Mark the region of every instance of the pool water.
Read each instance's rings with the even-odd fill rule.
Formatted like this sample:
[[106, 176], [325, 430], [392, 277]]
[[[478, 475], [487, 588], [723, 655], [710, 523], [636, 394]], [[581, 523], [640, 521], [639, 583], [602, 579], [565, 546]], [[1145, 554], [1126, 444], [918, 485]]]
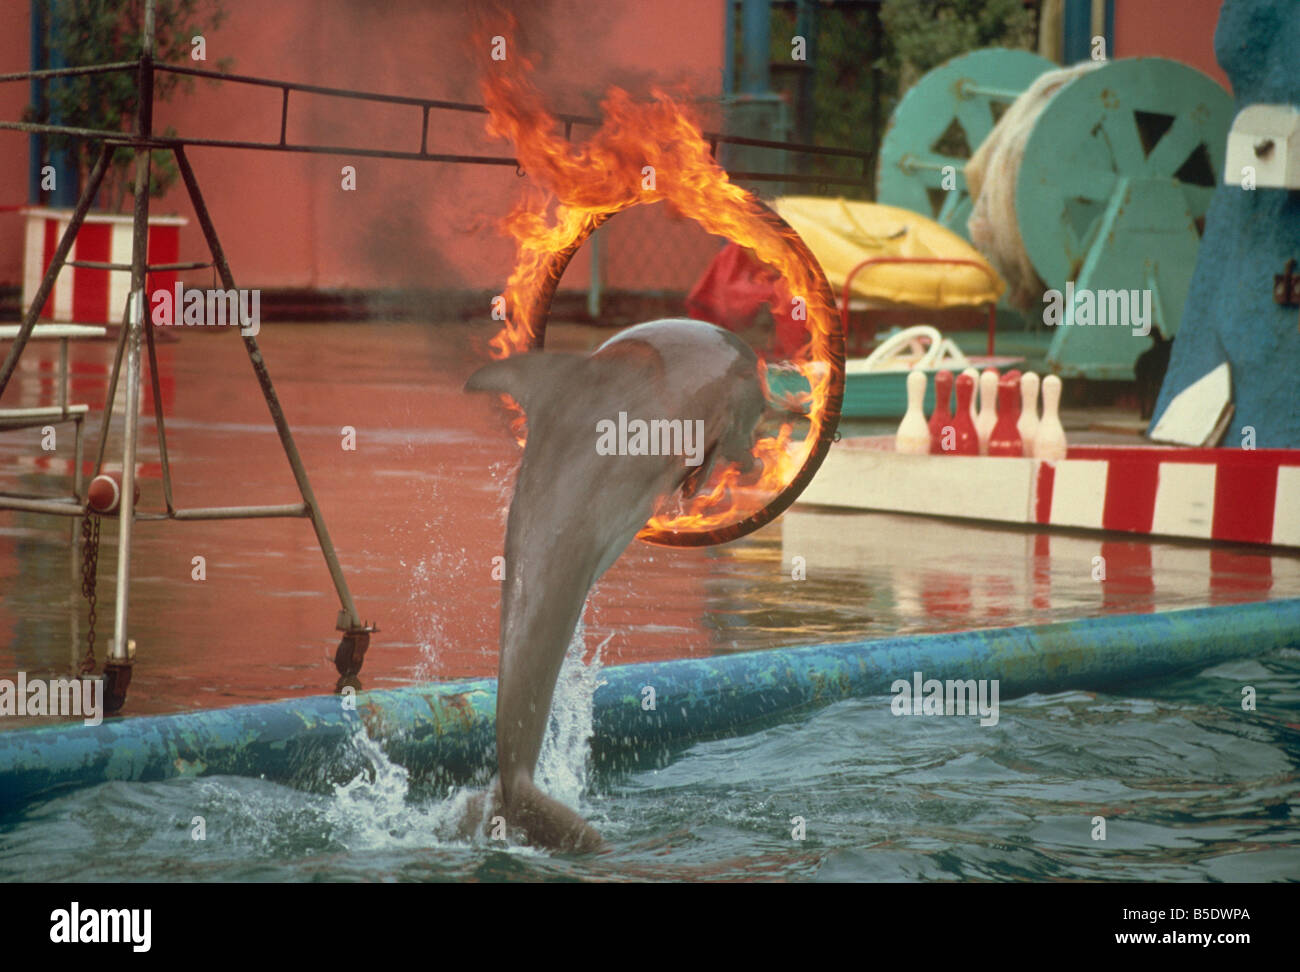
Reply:
[[[1300, 880], [1300, 777], [1300, 652], [1285, 649], [1267, 658], [1227, 663], [1183, 677], [1107, 694], [1074, 692], [1004, 701], [997, 727], [960, 718], [895, 718], [886, 697], [845, 701], [749, 735], [693, 745], [661, 767], [614, 777], [587, 777], [580, 759], [549, 768], [551, 790], [567, 796], [582, 787], [578, 804], [603, 832], [613, 851], [589, 858], [551, 855], [486, 839], [459, 843], [452, 835], [465, 798], [414, 783], [363, 735], [352, 743], [359, 770], [351, 783], [310, 793], [261, 780], [227, 777], [148, 783], [110, 783], [50, 799], [0, 824], [0, 880], [162, 881], [431, 880], [999, 880], [1258, 881]], [[1237, 703], [1243, 683], [1260, 693], [1260, 712], [1244, 714]], [[205, 818], [206, 840], [193, 840], [195, 817]], [[796, 817], [805, 821], [805, 839], [792, 838]], [[1105, 839], [1097, 839], [1097, 817], [1105, 817]]]
[[[1300, 596], [1300, 557], [1277, 550], [1001, 528], [890, 515], [795, 508], [758, 533], [723, 547], [679, 551], [634, 544], [592, 592], [542, 766], [547, 788], [586, 812], [611, 842], [612, 853], [582, 860], [453, 836], [466, 797], [410, 778], [364, 735], [353, 741], [354, 779], [293, 789], [263, 780], [222, 777], [100, 786], [53, 797], [0, 821], [0, 880], [898, 879], [1300, 880], [1294, 815], [1300, 795], [1300, 654], [1287, 650], [1117, 692], [1004, 699], [996, 727], [963, 718], [895, 718], [886, 698], [848, 700], [741, 737], [696, 744], [660, 766], [614, 776], [586, 768], [591, 693], [604, 665], [893, 635], [1023, 624]], [[492, 402], [459, 391], [488, 332], [463, 325], [267, 326], [259, 338], [361, 613], [379, 624], [361, 678], [367, 689], [495, 673], [499, 584], [492, 577], [518, 452]], [[140, 648], [125, 717], [319, 694], [333, 689], [336, 602], [309, 524], [294, 520], [139, 524], [133, 570], [131, 631]], [[159, 349], [178, 506], [295, 502], [294, 486], [239, 341], [189, 333]], [[0, 511], [0, 677], [61, 675], [84, 649], [86, 612], [75, 596], [66, 522]], [[53, 456], [39, 452], [35, 435], [0, 435], [0, 489], [56, 492], [70, 455], [70, 436]], [[101, 407], [112, 345], [96, 342], [75, 347], [73, 399]], [[33, 346], [4, 404], [49, 402], [54, 347]], [[143, 509], [162, 506], [153, 422], [142, 421]], [[113, 598], [114, 526], [106, 520], [99, 585], [101, 658]], [[1258, 692], [1258, 711], [1240, 710], [1244, 685]], [[357, 451], [340, 448], [342, 427], [356, 428]], [[192, 579], [194, 556], [205, 556], [206, 580]], [[194, 817], [204, 818], [205, 840], [193, 840]], [[34, 721], [2, 719], [0, 731]]]

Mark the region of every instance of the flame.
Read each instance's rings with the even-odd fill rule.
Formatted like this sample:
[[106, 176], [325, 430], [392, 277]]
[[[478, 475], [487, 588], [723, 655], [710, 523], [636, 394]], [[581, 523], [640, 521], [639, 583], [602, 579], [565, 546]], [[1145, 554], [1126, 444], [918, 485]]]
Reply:
[[[482, 86], [490, 134], [513, 142], [521, 168], [543, 192], [528, 191], [501, 224], [517, 243], [517, 261], [504, 293], [507, 319], [501, 331], [489, 343], [493, 357], [501, 358], [536, 347], [547, 297], [556, 285], [556, 255], [574, 252], [595, 228], [614, 214], [634, 206], [665, 202], [708, 232], [748, 248], [779, 275], [776, 288], [788, 307], [804, 307], [809, 338], [791, 362], [808, 382], [811, 391], [795, 398], [794, 404], [807, 407], [808, 431], [802, 440], [793, 437], [793, 424], [782, 424], [777, 435], [760, 438], [752, 452], [761, 465], [761, 474], [743, 477], [736, 466], [721, 468], [690, 501], [670, 496], [638, 536], [652, 541], [660, 533], [701, 532], [739, 522], [785, 487], [799, 471], [819, 436], [831, 380], [831, 337], [837, 322], [833, 310], [821, 296], [820, 269], [803, 261], [798, 237], [747, 191], [731, 182], [687, 109], [662, 90], [653, 89], [651, 102], [637, 102], [624, 90], [612, 86], [601, 103], [603, 123], [591, 137], [578, 144], [568, 141], [529, 79], [530, 63], [513, 52], [510, 60], [489, 64]], [[516, 419], [516, 434], [522, 435], [522, 413]]]

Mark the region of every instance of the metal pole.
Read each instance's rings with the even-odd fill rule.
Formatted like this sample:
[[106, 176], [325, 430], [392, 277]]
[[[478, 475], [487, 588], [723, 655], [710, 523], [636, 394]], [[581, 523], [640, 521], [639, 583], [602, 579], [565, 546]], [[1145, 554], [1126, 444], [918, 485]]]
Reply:
[[[106, 671], [110, 665], [125, 666], [130, 664], [128, 633], [131, 541], [134, 516], [135, 467], [140, 399], [140, 363], [147, 269], [149, 201], [150, 148], [137, 146], [135, 150], [135, 168], [131, 300], [127, 317], [126, 404], [124, 415], [125, 424], [115, 600], [115, 635], [109, 647]], [[146, 140], [152, 135], [154, 0], [146, 0], [138, 76], [136, 136]], [[124, 699], [126, 687], [123, 683], [117, 694]]]
[[876, 200], [876, 188], [874, 182], [874, 177], [879, 164], [879, 147], [884, 135], [882, 123], [883, 73], [880, 67], [884, 57], [883, 49], [884, 29], [880, 18], [879, 5], [873, 4], [867, 7], [869, 24], [872, 40], [871, 74], [870, 141], [871, 149], [869, 163], [864, 163], [863, 175], [865, 180], [873, 181], [868, 190], [870, 200]]
[[106, 394], [104, 412], [101, 421], [95, 459], [92, 469], [95, 476], [99, 475], [102, 469], [109, 436], [123, 357], [129, 332], [128, 321], [131, 310], [131, 302], [129, 298], [123, 310], [120, 327], [115, 349], [114, 361]]
[[67, 416], [68, 400], [69, 345], [69, 340], [65, 337], [59, 341], [59, 373], [57, 394], [59, 406], [65, 418]]
[[601, 264], [600, 255], [602, 234], [598, 231], [593, 233], [589, 241], [590, 253], [590, 280], [587, 301], [587, 308], [588, 316], [594, 320], [599, 318], [601, 307], [602, 287]]
[[1010, 103], [1015, 101], [1024, 90], [1001, 88], [975, 84], [967, 79], [959, 82], [956, 86], [956, 91], [959, 97], [969, 99], [979, 95]]
[[724, 43], [724, 63], [722, 73], [722, 92], [724, 99], [735, 92], [735, 68], [736, 64], [735, 37], [735, 28], [736, 24], [735, 9], [736, 0], [725, 0], [724, 27], [725, 38]]
[[[797, 140], [810, 143], [814, 141], [815, 87], [815, 72], [813, 66], [816, 62], [818, 31], [818, 7], [812, 0], [798, 0], [796, 7], [796, 33], [806, 39], [805, 61], [797, 65], [801, 70], [798, 76], [795, 103]], [[805, 173], [812, 170], [811, 157], [801, 154], [798, 164], [799, 171]]]
[[169, 515], [174, 512], [170, 467], [166, 439], [162, 396], [152, 320], [142, 323], [147, 343], [152, 394], [154, 402], [154, 410], [160, 457], [165, 503]]
[[[337, 592], [349, 628], [360, 630], [363, 626], [355, 606], [303, 464], [256, 340], [252, 335], [241, 335], [276, 429], [303, 499], [308, 508], [310, 518]], [[224, 288], [236, 290], [236, 284], [192, 169], [182, 145], [173, 147], [176, 160]], [[349, 630], [340, 624], [340, 630]]]
[[[38, 205], [41, 201], [41, 172], [43, 156], [42, 146], [43, 140], [42, 134], [33, 132], [29, 136], [29, 179], [28, 202]], [[30, 0], [30, 65], [33, 71], [43, 69], [44, 38], [42, 28], [42, 6], [38, 0]], [[31, 104], [38, 107], [43, 105], [43, 82], [34, 76], [29, 82]]]
[[766, 94], [770, 91], [771, 27], [770, 0], [743, 0], [741, 12], [742, 46], [741, 77], [741, 93], [746, 94]]

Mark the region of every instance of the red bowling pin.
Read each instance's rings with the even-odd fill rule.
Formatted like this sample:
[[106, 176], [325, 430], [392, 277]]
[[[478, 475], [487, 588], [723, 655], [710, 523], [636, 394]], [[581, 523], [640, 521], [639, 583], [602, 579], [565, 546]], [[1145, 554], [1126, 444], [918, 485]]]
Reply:
[[997, 370], [993, 368], [987, 368], [979, 377], [977, 386], [979, 390], [979, 409], [974, 421], [979, 447], [980, 454], [987, 455], [989, 441], [997, 421], [996, 402], [999, 377]]
[[[973, 367], [968, 367], [961, 373], [972, 376], [973, 388], [977, 390], [980, 373]], [[973, 391], [971, 398], [970, 410], [970, 414], [973, 424], [976, 418], [977, 394]]]
[[1020, 375], [1018, 371], [1011, 371], [1000, 377], [997, 387], [997, 420], [989, 439], [988, 452], [989, 456], [1023, 456], [1023, 443], [1017, 428], [1021, 404]]
[[956, 379], [957, 409], [953, 420], [954, 430], [953, 443], [956, 447], [950, 452], [942, 450], [949, 454], [962, 455], [979, 455], [979, 443], [974, 423], [971, 417], [971, 404], [975, 387], [975, 380], [971, 375], [964, 373]]
[[945, 428], [953, 426], [953, 417], [950, 405], [953, 386], [953, 374], [949, 371], [940, 371], [935, 374], [935, 406], [929, 422], [931, 441], [930, 453], [935, 454], [942, 454], [942, 440]]

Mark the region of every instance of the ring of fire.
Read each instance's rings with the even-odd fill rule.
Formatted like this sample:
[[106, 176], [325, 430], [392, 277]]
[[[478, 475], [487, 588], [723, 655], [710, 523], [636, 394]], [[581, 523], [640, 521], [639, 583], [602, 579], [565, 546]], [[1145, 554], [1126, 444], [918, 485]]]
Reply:
[[[721, 544], [749, 534], [775, 519], [796, 500], [819, 468], [835, 436], [841, 410], [845, 376], [845, 337], [833, 294], [822, 269], [800, 237], [782, 218], [753, 196], [745, 193], [744, 216], [756, 221], [787, 250], [783, 256], [804, 270], [807, 293], [790, 297], [805, 301], [811, 358], [799, 366], [810, 385], [809, 431], [802, 443], [794, 444], [787, 437], [791, 427], [784, 425], [781, 435], [760, 440], [754, 451], [766, 470], [771, 464], [788, 467], [803, 453], [796, 470], [759, 510], [729, 522], [713, 522], [722, 515], [705, 512], [674, 516], [657, 514], [638, 535], [638, 539], [657, 545], [683, 547]], [[539, 255], [541, 259], [519, 261], [509, 283], [514, 305], [528, 307], [521, 319], [515, 318], [500, 337], [510, 336], [506, 353], [542, 349], [550, 305], [559, 282], [572, 257], [595, 230], [617, 211], [631, 206], [621, 206], [606, 212], [591, 213], [559, 248]], [[715, 493], [730, 496], [729, 484], [725, 480]]]

